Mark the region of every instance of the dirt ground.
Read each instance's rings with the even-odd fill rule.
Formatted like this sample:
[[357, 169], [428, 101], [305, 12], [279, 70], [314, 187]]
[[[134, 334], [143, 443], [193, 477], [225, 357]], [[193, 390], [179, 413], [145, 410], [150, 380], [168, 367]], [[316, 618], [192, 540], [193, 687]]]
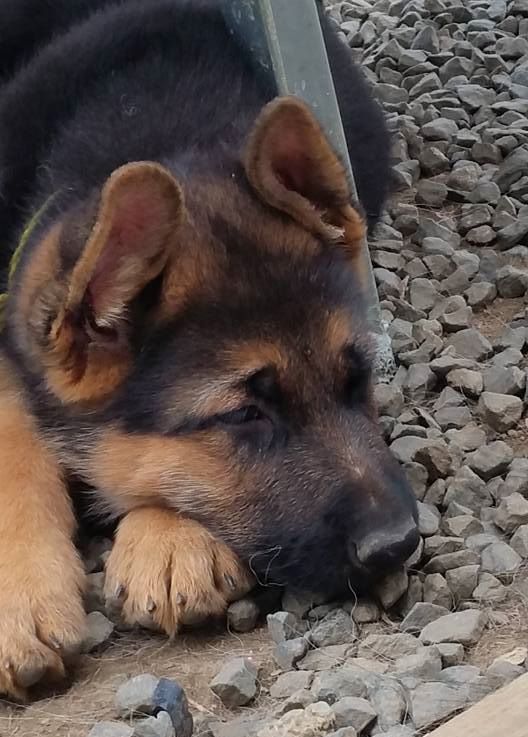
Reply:
[[[0, 737], [85, 737], [96, 721], [116, 718], [113, 703], [118, 686], [129, 677], [147, 672], [177, 680], [185, 689], [194, 712], [213, 714], [220, 719], [226, 714], [225, 709], [208, 687], [208, 683], [218, 671], [224, 659], [231, 655], [252, 657], [257, 662], [270, 662], [271, 644], [264, 627], [245, 635], [222, 632], [219, 627], [217, 632], [205, 632], [194, 635], [182, 635], [171, 643], [165, 638], [143, 633], [118, 635], [114, 642], [102, 653], [92, 656], [82, 656], [70, 687], [64, 693], [40, 698], [28, 706], [17, 707], [4, 703], [0, 705]], [[259, 709], [265, 706], [266, 698], [264, 692], [257, 701]], [[266, 679], [266, 668], [262, 675]]]
[[[147, 633], [119, 634], [113, 643], [99, 654], [82, 657], [67, 690], [60, 694], [44, 695], [28, 706], [18, 707], [0, 702], [0, 737], [85, 737], [95, 721], [115, 718], [114, 699], [119, 685], [128, 677], [147, 672], [176, 679], [185, 689], [194, 713], [233, 718], [235, 712], [227, 712], [207, 686], [227, 656], [247, 656], [261, 664], [260, 681], [261, 691], [253, 706], [244, 710], [269, 712], [271, 698], [266, 694], [274, 672], [270, 640], [263, 625], [252, 633], [241, 635], [227, 632], [221, 628], [178, 637], [174, 642]], [[517, 577], [512, 585], [508, 601], [490, 611], [490, 625], [479, 643], [469, 654], [467, 662], [485, 669], [499, 655], [508, 652], [521, 645], [528, 646], [528, 566]], [[369, 626], [362, 631], [397, 631], [397, 621], [393, 625], [386, 617], [384, 623]]]

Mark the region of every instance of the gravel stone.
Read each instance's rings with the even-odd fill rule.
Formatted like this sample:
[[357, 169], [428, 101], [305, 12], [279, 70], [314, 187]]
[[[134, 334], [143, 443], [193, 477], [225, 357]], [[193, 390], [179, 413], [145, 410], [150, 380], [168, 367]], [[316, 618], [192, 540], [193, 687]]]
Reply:
[[[299, 591], [292, 589], [287, 589], [282, 598], [282, 610], [290, 613], [301, 619], [313, 608], [318, 605], [323, 603], [324, 598], [320, 595], [309, 592]], [[386, 414], [384, 411], [380, 414]]]
[[90, 731], [88, 737], [134, 737], [134, 728], [121, 723], [105, 721], [106, 722], [100, 722], [94, 725]]
[[472, 397], [474, 398], [480, 396], [484, 387], [484, 382], [482, 374], [477, 371], [473, 371], [465, 369], [455, 369], [447, 374], [446, 380], [450, 386], [460, 391], [466, 396]]
[[[482, 479], [467, 466], [461, 466], [456, 472], [448, 487], [444, 500], [444, 505], [448, 505], [449, 516], [456, 516], [463, 514], [472, 513], [476, 515], [480, 513], [481, 508], [491, 506], [493, 501], [491, 494], [483, 479]], [[452, 503], [458, 504], [459, 508], [451, 507]], [[461, 566], [466, 563], [460, 563]]]
[[353, 642], [356, 638], [356, 628], [353, 620], [349, 614], [340, 608], [331, 612], [321, 621], [312, 628], [309, 634], [310, 640], [315, 647], [323, 647], [331, 645], [339, 645]]
[[482, 446], [467, 456], [467, 462], [470, 468], [486, 481], [503, 474], [507, 471], [513, 459], [513, 452], [509, 445], [503, 441], [498, 440]]
[[280, 611], [267, 615], [267, 620], [268, 632], [272, 640], [278, 645], [284, 641], [297, 638], [305, 632], [305, 625], [291, 612]]
[[481, 571], [496, 575], [500, 579], [504, 579], [508, 580], [518, 569], [522, 562], [522, 559], [515, 550], [510, 547], [506, 542], [498, 541], [484, 548], [481, 555]]
[[425, 683], [420, 685], [410, 694], [411, 706], [411, 714], [413, 722], [419, 730], [429, 729], [438, 723], [445, 720], [463, 707], [467, 701], [465, 693], [460, 688], [441, 683]]
[[114, 630], [114, 624], [99, 611], [93, 611], [86, 616], [87, 630], [85, 638], [81, 646], [81, 652], [86, 653], [91, 652], [108, 641], [112, 635]]
[[340, 728], [349, 727], [353, 727], [358, 734], [362, 732], [377, 718], [377, 713], [371, 705], [366, 699], [355, 697], [344, 697], [333, 704], [332, 710], [336, 718], [336, 726]]
[[462, 550], [458, 552], [448, 553], [436, 556], [429, 561], [423, 568], [426, 573], [439, 573], [444, 574], [449, 570], [469, 565], [475, 565], [479, 563], [479, 555], [469, 550]]
[[465, 514], [467, 515], [459, 515], [445, 519], [442, 524], [443, 529], [448, 535], [459, 538], [466, 538], [481, 533], [483, 530], [483, 526], [481, 522], [471, 515]]
[[463, 601], [471, 598], [474, 591], [478, 584], [479, 565], [468, 565], [446, 571], [446, 580], [449, 587], [457, 601]]
[[315, 703], [315, 699], [311, 691], [305, 689], [301, 689], [282, 701], [275, 711], [276, 716], [281, 716], [286, 713], [295, 709], [304, 709], [311, 704]]
[[225, 707], [232, 708], [248, 704], [255, 696], [257, 692], [257, 668], [248, 658], [236, 657], [228, 659], [222, 667], [220, 671], [209, 684], [211, 689], [220, 699]]
[[369, 689], [369, 700], [377, 715], [376, 725], [378, 729], [385, 731], [394, 726], [400, 725], [405, 718], [406, 712], [408, 711], [406, 694], [401, 684], [397, 682], [392, 675], [381, 677], [376, 685]]
[[478, 610], [469, 609], [469, 610], [451, 613], [444, 616], [427, 625], [422, 631], [420, 635], [420, 641], [427, 645], [448, 642], [458, 643], [467, 646], [476, 644], [479, 640], [483, 632], [487, 622], [487, 618], [485, 614]]
[[396, 459], [402, 463], [413, 462], [419, 450], [424, 449], [428, 444], [428, 439], [412, 436], [405, 436], [397, 439], [391, 443], [390, 448]]
[[401, 389], [393, 384], [378, 383], [374, 389], [374, 398], [380, 414], [398, 418], [402, 411], [404, 406], [404, 397]]
[[429, 474], [430, 481], [434, 481], [440, 478], [444, 478], [452, 472], [452, 457], [449, 449], [447, 445], [444, 441], [438, 440], [434, 442], [428, 442], [426, 446], [419, 447], [413, 459], [425, 466]]
[[331, 704], [345, 697], [357, 697], [362, 698], [366, 696], [367, 692], [367, 680], [373, 676], [366, 671], [361, 671], [360, 669], [345, 665], [331, 671], [322, 671], [315, 676], [311, 689], [312, 693], [317, 700], [324, 701]]
[[358, 645], [358, 656], [368, 658], [376, 657], [397, 659], [396, 658], [415, 653], [423, 647], [422, 643], [412, 635], [405, 633], [400, 634], [371, 634], [361, 640]]
[[[503, 193], [507, 192], [511, 185], [521, 178], [528, 169], [528, 150], [520, 148], [510, 154], [499, 167], [493, 179], [493, 180], [500, 188]], [[505, 39], [509, 41], [512, 39]]]
[[524, 559], [528, 559], [528, 524], [522, 524], [515, 532], [510, 541], [510, 545], [514, 551]]
[[511, 664], [512, 663], [498, 661], [492, 664], [486, 671], [486, 676], [490, 677], [494, 682], [499, 681], [501, 687], [506, 685], [527, 672], [524, 667]]
[[331, 708], [325, 703], [315, 703], [308, 706], [303, 710], [299, 709], [290, 711], [281, 717], [276, 723], [264, 726], [257, 734], [257, 737], [322, 737], [328, 734], [329, 729], [335, 727], [335, 716]]
[[453, 608], [453, 595], [443, 575], [439, 573], [425, 575], [424, 584], [423, 597], [424, 601], [445, 608], [449, 610]]
[[523, 412], [523, 401], [518, 397], [508, 395], [485, 392], [480, 397], [478, 406], [479, 412], [483, 420], [493, 429], [499, 432], [505, 432], [518, 424]]
[[419, 634], [426, 625], [449, 613], [447, 608], [426, 602], [418, 602], [412, 608], [408, 614], [404, 618], [400, 625], [401, 632], [408, 632], [414, 634]]
[[434, 646], [439, 653], [442, 661], [442, 666], [444, 668], [460, 664], [464, 657], [464, 646], [458, 643], [439, 643]]
[[85, 608], [88, 613], [95, 611], [98, 611], [104, 614], [108, 614], [107, 609], [104, 591], [105, 573], [103, 571], [86, 575], [86, 588], [84, 594], [84, 600]]
[[522, 395], [526, 387], [526, 373], [515, 366], [510, 367], [492, 366], [484, 372], [484, 389], [488, 392], [503, 394]]
[[473, 599], [478, 602], [485, 604], [496, 604], [504, 601], [507, 595], [507, 589], [496, 577], [489, 573], [482, 573], [479, 578], [479, 583], [473, 592]]
[[498, 540], [497, 535], [490, 533], [480, 533], [468, 537], [465, 542], [467, 548], [474, 551], [474, 552], [481, 553], [484, 549]]
[[296, 692], [302, 689], [309, 689], [313, 679], [313, 671], [293, 671], [279, 675], [277, 679], [272, 685], [270, 689], [270, 694], [272, 698], [277, 698], [282, 699], [290, 697]]
[[489, 357], [493, 351], [492, 345], [479, 331], [474, 328], [469, 328], [458, 332], [448, 338], [445, 345], [454, 347], [455, 352], [458, 357], [471, 359], [478, 362], [483, 361]]
[[402, 569], [384, 578], [376, 587], [376, 593], [379, 600], [384, 609], [389, 609], [400, 600], [407, 590], [408, 586], [408, 575], [406, 571]]
[[463, 428], [450, 430], [445, 434], [450, 443], [459, 447], [462, 451], [469, 452], [477, 449], [486, 442], [486, 436], [483, 430], [474, 423], [468, 422]]
[[367, 599], [362, 599], [353, 602], [351, 610], [351, 615], [356, 624], [365, 624], [379, 621], [381, 614], [379, 606], [375, 601]]
[[[226, 723], [214, 722], [208, 724], [208, 728], [213, 737], [256, 737], [261, 729], [269, 725], [269, 719], [259, 719], [253, 716], [249, 717], [242, 716]], [[209, 732], [206, 732], [205, 737], [209, 737]]]
[[417, 502], [418, 510], [418, 525], [419, 531], [422, 536], [427, 537], [434, 535], [438, 532], [440, 525], [440, 515], [435, 507], [421, 502]]
[[417, 363], [410, 366], [408, 370], [407, 375], [403, 384], [403, 390], [410, 398], [416, 400], [425, 399], [436, 384], [436, 376], [431, 370], [428, 364], [424, 363]]
[[495, 523], [503, 532], [511, 534], [519, 527], [528, 523], [528, 500], [524, 498], [521, 494], [514, 492], [502, 500], [496, 511], [494, 518]]
[[[455, 121], [450, 120], [446, 118], [438, 118], [436, 119], [424, 124], [421, 129], [421, 132], [424, 138], [429, 141], [444, 141], [451, 142], [458, 132], [458, 127]], [[500, 191], [504, 191], [502, 187]], [[499, 186], [501, 186], [498, 181]]]
[[249, 599], [241, 599], [241, 600], [231, 603], [227, 611], [227, 619], [228, 627], [233, 631], [242, 633], [251, 631], [255, 628], [259, 615], [259, 609], [256, 603]]
[[504, 265], [497, 273], [497, 288], [500, 296], [506, 298], [517, 298], [523, 296], [526, 292], [528, 288], [528, 274], [524, 271], [511, 265]]
[[173, 724], [169, 715], [167, 712], [162, 711], [154, 717], [149, 717], [136, 723], [134, 728], [133, 737], [177, 737]]
[[333, 645], [309, 651], [305, 657], [298, 663], [298, 667], [302, 669], [318, 671], [330, 669], [338, 665], [343, 665], [353, 647], [349, 644], [343, 645]]
[[118, 688], [115, 699], [115, 705], [119, 716], [126, 717], [136, 714], [152, 715], [156, 707], [154, 699], [154, 695], [160, 682], [160, 679], [150, 674], [140, 674], [129, 679]]
[[394, 663], [394, 675], [403, 682], [424, 681], [434, 681], [438, 679], [442, 668], [442, 661], [439, 650], [436, 646], [425, 647], [415, 655], [411, 655], [400, 658]]
[[294, 668], [300, 660], [304, 658], [308, 650], [308, 641], [304, 638], [297, 638], [285, 641], [276, 645], [273, 651], [273, 657], [278, 666], [284, 670], [290, 670]]

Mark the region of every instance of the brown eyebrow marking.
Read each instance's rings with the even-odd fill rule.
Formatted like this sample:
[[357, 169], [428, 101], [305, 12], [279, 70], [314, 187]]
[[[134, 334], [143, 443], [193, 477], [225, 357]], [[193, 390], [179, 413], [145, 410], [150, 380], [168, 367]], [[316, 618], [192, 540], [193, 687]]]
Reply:
[[352, 342], [353, 334], [350, 316], [343, 310], [338, 310], [329, 314], [326, 324], [326, 336], [330, 353], [335, 356], [340, 355]]
[[236, 374], [242, 379], [246, 379], [265, 368], [274, 367], [280, 370], [286, 370], [289, 364], [289, 360], [286, 352], [276, 343], [264, 340], [255, 339], [234, 345], [224, 350], [223, 355], [226, 362], [226, 368]]

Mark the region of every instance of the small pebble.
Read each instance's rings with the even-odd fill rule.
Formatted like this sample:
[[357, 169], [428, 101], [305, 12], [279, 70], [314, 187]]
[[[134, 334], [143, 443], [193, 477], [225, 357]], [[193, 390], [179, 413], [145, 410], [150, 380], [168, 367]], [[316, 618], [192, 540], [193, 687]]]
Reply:
[[257, 669], [253, 662], [246, 658], [238, 657], [227, 660], [219, 672], [209, 684], [211, 689], [215, 695], [219, 697], [225, 707], [232, 708], [245, 705], [252, 701], [257, 692]]

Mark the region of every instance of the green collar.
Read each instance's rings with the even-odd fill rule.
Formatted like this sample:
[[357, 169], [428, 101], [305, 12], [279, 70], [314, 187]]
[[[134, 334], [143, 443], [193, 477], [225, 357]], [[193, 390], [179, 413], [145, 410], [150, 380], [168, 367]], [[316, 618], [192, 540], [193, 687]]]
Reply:
[[22, 254], [35, 228], [50, 204], [56, 196], [56, 192], [46, 199], [43, 204], [31, 218], [24, 229], [22, 233], [17, 246], [11, 257], [8, 269], [8, 278], [7, 291], [0, 294], [0, 332], [4, 325], [6, 308], [10, 289]]

